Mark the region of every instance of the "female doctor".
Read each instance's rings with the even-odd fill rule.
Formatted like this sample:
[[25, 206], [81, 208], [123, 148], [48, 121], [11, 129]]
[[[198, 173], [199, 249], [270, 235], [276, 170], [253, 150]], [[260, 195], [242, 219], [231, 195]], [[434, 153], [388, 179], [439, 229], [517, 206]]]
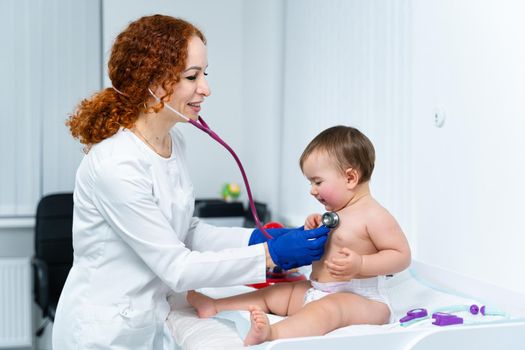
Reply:
[[183, 141], [179, 131], [172, 126], [185, 121], [173, 109], [196, 121], [204, 99], [211, 94], [206, 80], [207, 56], [204, 36], [195, 26], [183, 20], [161, 15], [142, 17], [132, 23], [116, 38], [109, 62], [109, 76], [113, 85], [82, 101], [67, 123], [73, 136], [86, 146], [86, 154], [76, 174], [73, 229], [74, 262], [59, 300], [53, 332], [53, 349], [174, 349], [173, 340], [165, 323], [170, 307], [166, 299], [169, 294], [200, 288], [238, 285], [265, 281], [266, 268], [277, 265], [288, 268], [309, 264], [322, 256], [328, 228], [306, 231], [301, 228], [267, 230], [275, 239], [267, 240], [260, 230], [237, 228], [220, 228], [205, 224], [192, 216], [194, 208], [194, 192], [186, 166]]

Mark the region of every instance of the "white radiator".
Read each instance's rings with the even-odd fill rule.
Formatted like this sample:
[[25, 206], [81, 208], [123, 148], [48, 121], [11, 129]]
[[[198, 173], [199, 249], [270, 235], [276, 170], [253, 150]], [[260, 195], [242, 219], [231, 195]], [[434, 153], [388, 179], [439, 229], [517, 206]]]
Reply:
[[32, 337], [31, 286], [31, 277], [30, 262], [28, 258], [0, 258], [0, 348], [4, 348], [32, 346]]

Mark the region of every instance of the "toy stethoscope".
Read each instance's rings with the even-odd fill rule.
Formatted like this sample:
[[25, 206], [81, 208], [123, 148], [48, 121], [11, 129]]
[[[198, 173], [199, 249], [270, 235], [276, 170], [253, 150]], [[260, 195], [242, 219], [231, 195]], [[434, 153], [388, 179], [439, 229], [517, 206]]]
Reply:
[[[197, 121], [187, 117], [166, 103], [164, 103], [164, 106], [191, 124], [207, 134], [229, 151], [235, 160], [240, 170], [244, 182], [248, 197], [251, 211], [253, 217], [257, 228], [269, 239], [273, 239], [273, 237], [265, 230], [258, 217], [255, 207], [249, 183], [243, 166], [239, 158], [232, 148], [213, 131], [207, 124], [201, 116], [199, 116]], [[335, 228], [339, 222], [339, 218], [336, 212], [328, 212], [323, 214], [322, 219], [322, 223], [329, 228]], [[157, 101], [161, 101], [149, 88], [148, 91]]]
[[[484, 316], [500, 316], [508, 319], [508, 316], [505, 312], [485, 306], [480, 307], [475, 304], [470, 305], [456, 305], [439, 308], [432, 311], [432, 317], [433, 321], [432, 324], [438, 326], [446, 326], [460, 324], [465, 324], [488, 323], [490, 322], [467, 321], [462, 317], [453, 314], [453, 312], [467, 311], [471, 314], [476, 315], [479, 313]], [[429, 318], [429, 314], [426, 308], [417, 308], [408, 311], [406, 315], [399, 320], [401, 326], [406, 327], [415, 323]]]

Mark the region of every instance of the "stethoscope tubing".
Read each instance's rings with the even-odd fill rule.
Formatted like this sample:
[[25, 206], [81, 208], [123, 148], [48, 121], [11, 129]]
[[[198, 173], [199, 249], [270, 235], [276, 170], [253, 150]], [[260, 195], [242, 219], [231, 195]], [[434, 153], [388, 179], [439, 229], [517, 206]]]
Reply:
[[212, 138], [228, 150], [236, 162], [238, 166], [242, 176], [245, 186], [247, 194], [252, 215], [254, 219], [257, 228], [269, 239], [274, 239], [266, 230], [261, 223], [258, 217], [247, 176], [241, 161], [233, 149], [217, 134], [210, 128], [201, 116], [199, 116], [197, 121], [187, 118], [187, 121], [199, 129], [206, 133]]

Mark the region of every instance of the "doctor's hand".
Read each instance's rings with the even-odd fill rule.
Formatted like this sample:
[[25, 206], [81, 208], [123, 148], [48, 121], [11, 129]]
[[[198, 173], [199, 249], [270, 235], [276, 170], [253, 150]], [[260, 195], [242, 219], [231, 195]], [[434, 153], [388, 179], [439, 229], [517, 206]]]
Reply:
[[324, 253], [324, 246], [330, 229], [324, 226], [311, 230], [304, 230], [304, 228], [294, 229], [279, 237], [267, 241], [268, 251], [274, 263], [278, 266], [286, 270], [306, 265], [310, 265], [313, 261], [320, 259]]
[[[269, 238], [265, 236], [263, 232], [259, 229], [257, 227], [252, 233], [249, 240], [249, 245], [252, 245], [266, 242], [270, 239]], [[297, 228], [265, 228], [265, 229], [269, 235], [270, 234], [274, 239], [292, 231], [297, 230], [303, 230], [303, 227], [299, 227]]]
[[324, 264], [331, 276], [336, 279], [342, 281], [348, 281], [352, 279], [356, 276], [360, 274], [363, 260], [363, 256], [348, 248], [344, 247], [337, 252], [337, 256], [331, 258], [324, 261]]

